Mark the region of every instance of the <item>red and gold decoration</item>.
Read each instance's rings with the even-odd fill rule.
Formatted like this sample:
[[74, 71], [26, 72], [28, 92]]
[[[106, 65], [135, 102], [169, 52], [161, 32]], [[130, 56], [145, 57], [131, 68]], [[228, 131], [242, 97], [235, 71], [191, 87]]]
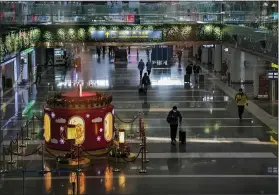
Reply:
[[131, 157], [131, 153], [130, 148], [126, 142], [126, 140], [125, 129], [120, 129], [116, 131], [115, 138], [112, 144], [110, 154], [111, 157], [123, 158], [127, 158]]
[[112, 96], [107, 94], [95, 92], [84, 92], [79, 88], [78, 90], [65, 93], [58, 93], [48, 96], [46, 100], [46, 104], [44, 108], [44, 134], [46, 145], [50, 149], [62, 151], [70, 151], [73, 145], [80, 145], [84, 151], [94, 151], [108, 148], [113, 139], [114, 127], [113, 115], [114, 113], [112, 102]]

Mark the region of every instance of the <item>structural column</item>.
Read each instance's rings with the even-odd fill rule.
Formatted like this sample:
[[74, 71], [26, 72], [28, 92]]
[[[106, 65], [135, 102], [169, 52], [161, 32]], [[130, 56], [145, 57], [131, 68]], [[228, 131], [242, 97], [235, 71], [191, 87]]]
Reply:
[[202, 51], [201, 62], [207, 64], [208, 62], [208, 48], [202, 48]]
[[257, 98], [259, 93], [259, 75], [257, 70], [257, 66], [256, 63], [253, 67], [253, 94], [254, 98]]
[[[3, 91], [2, 80], [2, 68], [0, 65], [0, 97], [4, 96], [3, 95]], [[2, 102], [2, 101], [1, 100], [1, 102]]]
[[198, 56], [198, 46], [194, 44], [193, 47], [193, 56], [194, 58], [197, 54]]
[[230, 69], [231, 77], [231, 82], [234, 83], [239, 83], [243, 81], [244, 81], [245, 77], [245, 70], [244, 65], [245, 57], [245, 53], [241, 51], [236, 49], [232, 49], [231, 56], [230, 55], [231, 61]]
[[221, 63], [222, 58], [221, 60], [222, 56], [221, 58], [222, 53], [220, 52], [222, 52], [221, 47], [221, 45], [215, 45], [214, 56], [214, 70], [218, 72], [222, 71], [221, 70], [221, 66], [222, 62]]

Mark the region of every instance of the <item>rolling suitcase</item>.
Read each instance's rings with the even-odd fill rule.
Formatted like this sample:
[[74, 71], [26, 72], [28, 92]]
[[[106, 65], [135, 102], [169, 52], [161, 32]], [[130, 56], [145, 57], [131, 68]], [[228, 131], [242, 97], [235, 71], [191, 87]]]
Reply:
[[199, 84], [204, 84], [204, 75], [199, 75]]
[[184, 84], [189, 84], [190, 82], [190, 76], [191, 75], [187, 74], [185, 75], [184, 76]]
[[138, 92], [139, 90], [139, 94], [143, 94], [144, 92], [144, 88], [143, 87], [139, 87]]
[[180, 130], [179, 131], [179, 141], [181, 144], [185, 144], [186, 142], [186, 131]]
[[139, 94], [146, 94], [147, 92], [147, 90], [142, 86], [144, 85], [141, 85], [138, 90], [139, 92]]

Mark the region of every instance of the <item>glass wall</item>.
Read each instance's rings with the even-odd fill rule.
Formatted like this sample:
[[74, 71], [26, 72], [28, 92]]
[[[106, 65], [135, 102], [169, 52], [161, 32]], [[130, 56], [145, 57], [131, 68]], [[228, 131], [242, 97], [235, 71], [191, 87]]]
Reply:
[[218, 2], [187, 2], [183, 1], [173, 2], [149, 2], [109, 1], [96, 3], [92, 2], [45, 2], [42, 1], [38, 2], [0, 2], [0, 23], [7, 24], [16, 23], [23, 24], [32, 23], [30, 24], [53, 23], [84, 23], [88, 24], [103, 23], [133, 23], [132, 18], [138, 14], [140, 18], [140, 23], [144, 24], [157, 23], [202, 22], [209, 22], [231, 24], [243, 24], [253, 27], [262, 26], [270, 28], [271, 24], [277, 23], [278, 15], [277, 2], [252, 1]]

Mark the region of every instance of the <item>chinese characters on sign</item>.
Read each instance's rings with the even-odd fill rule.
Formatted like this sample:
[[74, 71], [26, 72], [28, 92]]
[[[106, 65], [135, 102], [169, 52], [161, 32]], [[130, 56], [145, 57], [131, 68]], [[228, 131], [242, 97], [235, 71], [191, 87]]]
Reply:
[[91, 38], [94, 39], [98, 40], [115, 39], [131, 39], [129, 38], [136, 39], [162, 39], [162, 31], [153, 31], [149, 30], [145, 31], [130, 31], [126, 30], [128, 31], [93, 31], [91, 34]]

